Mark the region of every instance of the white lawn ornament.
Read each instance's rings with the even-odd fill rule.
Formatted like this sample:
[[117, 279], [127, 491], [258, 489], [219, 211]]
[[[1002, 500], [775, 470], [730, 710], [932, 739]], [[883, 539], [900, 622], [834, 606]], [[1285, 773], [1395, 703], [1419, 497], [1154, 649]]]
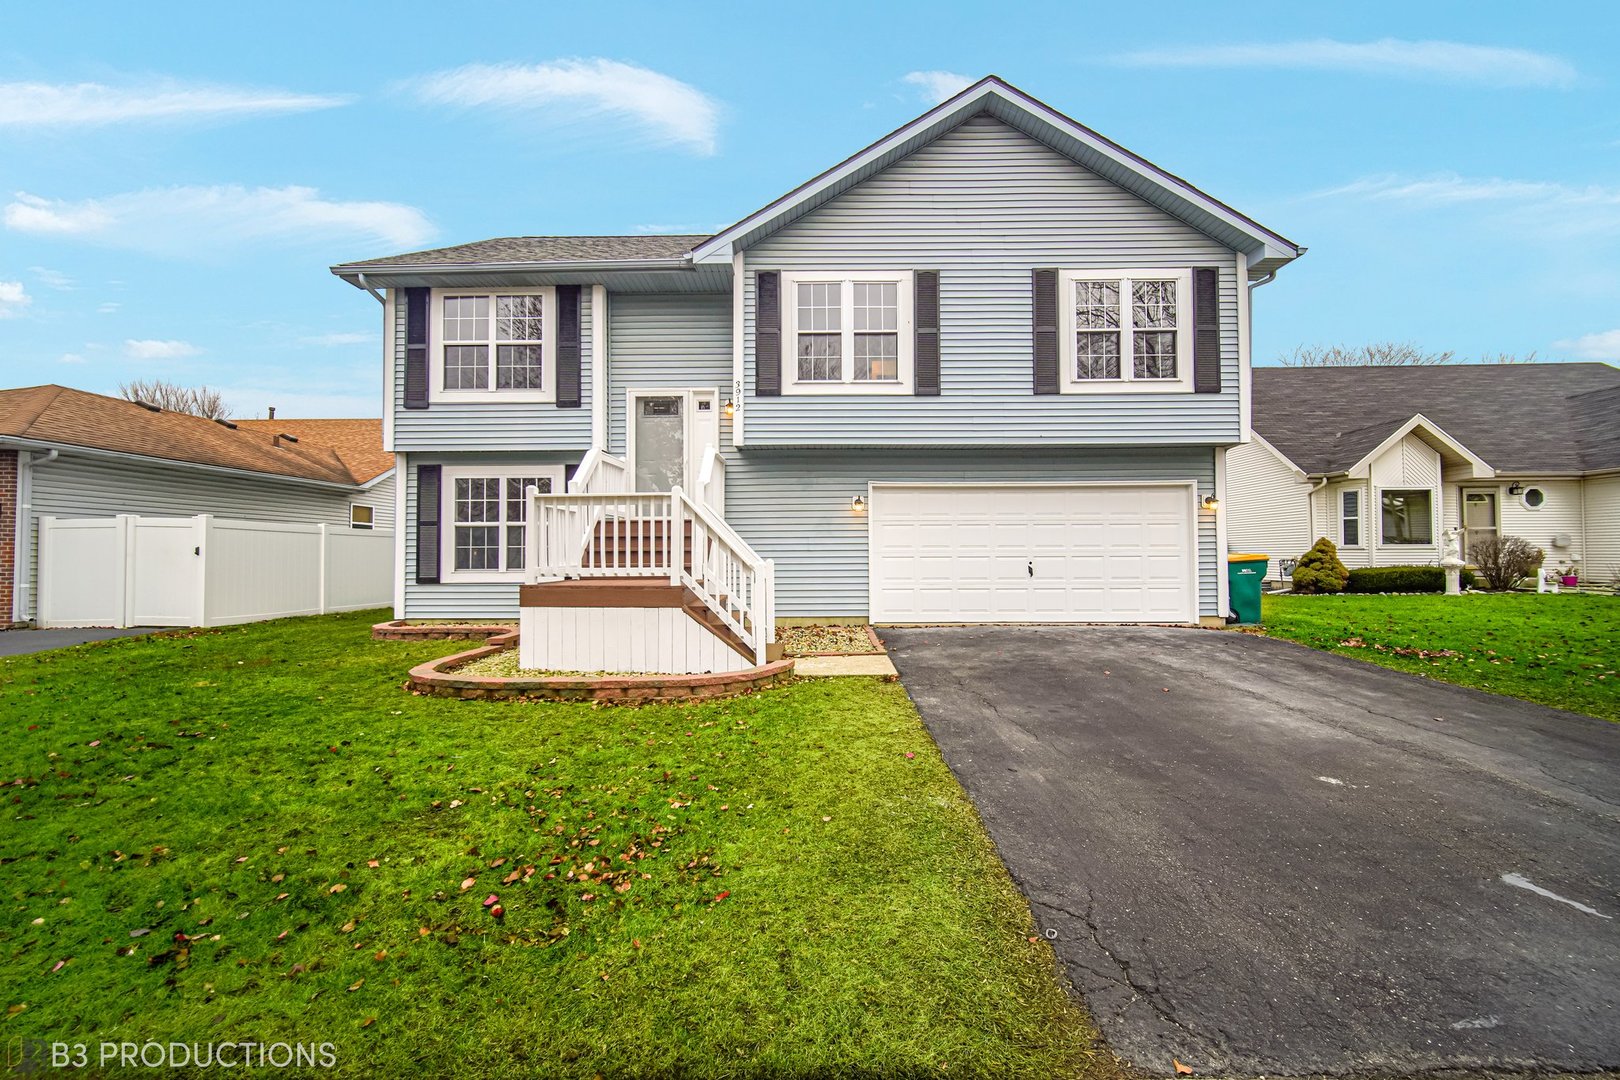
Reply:
[[1442, 554], [1440, 565], [1445, 573], [1445, 591], [1447, 595], [1460, 595], [1460, 571], [1465, 565], [1461, 555], [1461, 542], [1462, 528], [1453, 526], [1442, 531]]

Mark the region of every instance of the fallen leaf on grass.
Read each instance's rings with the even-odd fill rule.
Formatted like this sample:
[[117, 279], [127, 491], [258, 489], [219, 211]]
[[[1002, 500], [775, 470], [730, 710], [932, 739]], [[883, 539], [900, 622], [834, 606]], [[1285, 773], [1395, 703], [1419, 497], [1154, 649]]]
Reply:
[[335, 894], [346, 891], [347, 885], [341, 882], [335, 884], [330, 887], [329, 892]]
[[470, 889], [476, 884], [476, 877], [467, 877], [461, 882], [460, 889], [463, 891]]
[[376, 1022], [376, 1016], [371, 1016], [364, 1019], [359, 1026], [362, 1028], [367, 1028]]
[[1173, 1058], [1174, 1069], [1176, 1074], [1191, 1074], [1195, 1071], [1191, 1067]]
[[380, 864], [379, 860], [372, 859], [367, 861], [368, 868], [378, 868]]
[[346, 988], [349, 993], [357, 990], [364, 984], [365, 979], [361, 978]]

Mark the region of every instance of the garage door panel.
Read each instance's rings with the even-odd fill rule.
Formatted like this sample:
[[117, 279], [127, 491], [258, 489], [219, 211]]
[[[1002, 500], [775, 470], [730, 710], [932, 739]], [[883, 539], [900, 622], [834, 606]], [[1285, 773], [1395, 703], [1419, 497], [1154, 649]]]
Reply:
[[1191, 496], [1186, 484], [875, 487], [871, 508], [873, 616], [894, 622], [1055, 621], [1187, 621], [1196, 617]]

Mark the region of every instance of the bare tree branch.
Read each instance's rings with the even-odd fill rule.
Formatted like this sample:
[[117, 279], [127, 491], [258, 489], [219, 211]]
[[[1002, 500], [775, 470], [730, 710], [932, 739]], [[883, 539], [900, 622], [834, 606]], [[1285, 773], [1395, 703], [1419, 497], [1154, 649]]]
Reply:
[[[1426, 351], [1411, 343], [1380, 342], [1351, 347], [1341, 346], [1297, 346], [1289, 353], [1278, 358], [1280, 365], [1292, 367], [1371, 366], [1427, 366], [1467, 362], [1458, 359], [1452, 350], [1436, 352]], [[1536, 363], [1536, 352], [1525, 355], [1502, 353], [1481, 356], [1476, 362], [1483, 364]]]
[[136, 380], [120, 385], [120, 393], [125, 399], [156, 406], [167, 411], [181, 412], [209, 419], [227, 419], [230, 411], [219, 391], [204, 386], [194, 388], [181, 386], [162, 380]]

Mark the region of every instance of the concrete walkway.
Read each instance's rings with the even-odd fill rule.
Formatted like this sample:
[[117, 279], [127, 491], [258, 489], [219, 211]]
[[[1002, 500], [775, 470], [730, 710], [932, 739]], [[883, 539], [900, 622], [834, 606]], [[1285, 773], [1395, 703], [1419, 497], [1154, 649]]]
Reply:
[[859, 654], [857, 655], [815, 656], [795, 658], [795, 674], [806, 677], [861, 676], [890, 676], [896, 674], [896, 669], [887, 656], [882, 654]]
[[107, 628], [38, 629], [25, 629], [0, 632], [0, 657], [25, 655], [99, 641], [141, 636], [152, 633], [158, 628], [138, 627], [121, 629]]

